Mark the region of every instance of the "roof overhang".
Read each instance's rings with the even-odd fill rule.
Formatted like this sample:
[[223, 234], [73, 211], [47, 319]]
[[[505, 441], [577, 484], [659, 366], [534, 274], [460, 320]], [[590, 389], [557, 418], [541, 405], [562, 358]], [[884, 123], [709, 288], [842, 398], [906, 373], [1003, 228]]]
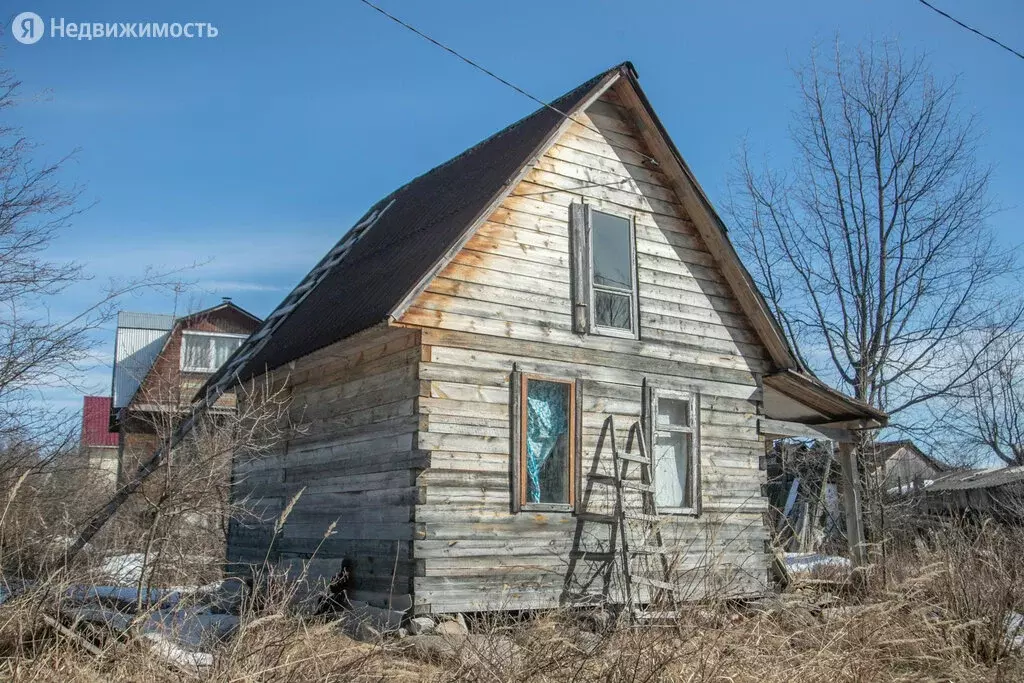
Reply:
[[764, 377], [764, 418], [760, 429], [763, 434], [780, 437], [821, 438], [837, 441], [854, 441], [858, 431], [879, 429], [887, 424], [888, 418], [885, 413], [871, 406], [847, 396], [808, 374], [793, 370], [783, 370]]

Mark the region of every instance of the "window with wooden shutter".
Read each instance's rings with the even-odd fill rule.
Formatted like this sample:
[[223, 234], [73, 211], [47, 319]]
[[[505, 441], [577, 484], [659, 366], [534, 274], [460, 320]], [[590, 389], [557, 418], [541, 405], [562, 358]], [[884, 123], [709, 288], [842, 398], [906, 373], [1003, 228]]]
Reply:
[[571, 269], [572, 322], [574, 333], [583, 334], [590, 331], [590, 306], [589, 241], [587, 237], [587, 215], [590, 208], [580, 203], [572, 203], [570, 207], [569, 234], [569, 242]]
[[638, 302], [634, 224], [631, 218], [594, 210], [590, 206], [580, 203], [572, 203], [570, 210], [571, 289], [573, 310], [573, 328], [575, 332], [638, 338]]

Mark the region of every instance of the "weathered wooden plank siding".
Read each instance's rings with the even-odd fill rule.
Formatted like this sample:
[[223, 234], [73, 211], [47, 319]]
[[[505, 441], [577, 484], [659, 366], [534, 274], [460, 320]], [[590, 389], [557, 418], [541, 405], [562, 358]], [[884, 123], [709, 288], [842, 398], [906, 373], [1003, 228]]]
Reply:
[[[569, 513], [510, 513], [509, 374], [515, 361], [526, 372], [581, 379], [583, 502], [586, 511], [606, 510], [612, 500], [606, 487], [588, 484], [587, 473], [610, 472], [610, 450], [594, 456], [605, 418], [614, 414], [621, 448], [629, 425], [640, 417], [643, 379], [659, 387], [700, 392], [703, 513], [698, 517], [672, 516], [666, 526], [666, 542], [682, 546], [680, 569], [689, 570], [695, 598], [714, 588], [753, 593], [763, 588], [768, 568], [764, 554], [762, 444], [756, 428], [757, 406], [761, 398], [757, 374], [768, 369], [767, 355], [663, 174], [644, 165], [646, 150], [613, 93], [590, 108], [588, 124], [602, 133], [574, 124], [406, 312], [400, 323], [423, 327], [417, 450], [429, 453], [429, 468], [419, 475], [420, 500], [415, 509], [415, 609], [436, 612], [482, 609], [554, 607], [578, 593], [618, 595], [615, 577], [602, 563], [573, 559], [573, 551], [607, 549], [608, 526], [581, 521]], [[636, 222], [640, 321], [640, 340], [575, 335], [572, 331], [567, 219], [569, 204], [582, 198], [597, 209], [634, 218]]]
[[[343, 557], [356, 561], [355, 573], [361, 597], [380, 600], [391, 592], [408, 594], [412, 572], [413, 506], [417, 497], [416, 474], [425, 464], [425, 456], [413, 449], [419, 423], [415, 406], [418, 391], [419, 335], [415, 330], [393, 328], [367, 331], [296, 362], [294, 369], [279, 371], [277, 381], [286, 381], [291, 393], [290, 414], [296, 430], [276, 451], [255, 461], [236, 464], [234, 475], [238, 499], [249, 499], [260, 520], [234, 526], [229, 537], [229, 560], [235, 563], [261, 563], [270, 548], [272, 561], [297, 564], [311, 560], [312, 576], [329, 578], [338, 571]], [[302, 491], [278, 536], [273, 535], [274, 524], [292, 498]], [[330, 525], [335, 524], [332, 535], [324, 537]]]

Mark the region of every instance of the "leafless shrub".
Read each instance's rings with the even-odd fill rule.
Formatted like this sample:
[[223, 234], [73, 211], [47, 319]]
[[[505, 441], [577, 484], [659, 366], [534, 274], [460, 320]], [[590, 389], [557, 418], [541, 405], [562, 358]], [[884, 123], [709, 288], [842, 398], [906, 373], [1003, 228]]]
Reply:
[[[141, 553], [143, 571], [139, 579], [140, 590], [153, 582], [172, 584], [206, 582], [220, 576], [229, 519], [247, 514], [247, 507], [231, 497], [233, 462], [259, 457], [277, 446], [284, 435], [295, 427], [288, 420], [288, 394], [282, 387], [265, 381], [255, 381], [239, 387], [234, 394], [227, 397], [222, 408], [212, 410], [199, 417], [189, 435], [161, 461], [125, 505], [118, 510], [111, 525], [93, 541], [108, 551]], [[136, 450], [126, 449], [124, 468], [129, 472], [159, 443], [166, 443], [181, 417], [181, 408], [191, 397], [181, 396], [180, 382], [171, 387], [157, 387], [144, 401], [163, 407], [144, 416], [149, 435]]]
[[953, 522], [941, 531], [933, 532], [928, 540], [929, 550], [919, 554], [920, 558], [934, 560], [934, 579], [927, 585], [926, 594], [935, 604], [942, 605], [947, 615], [957, 623], [954, 633], [976, 657], [986, 663], [997, 663], [1010, 655], [1022, 643], [1016, 639], [1024, 635], [1024, 566], [1020, 561], [1024, 548], [1024, 530], [987, 522], [977, 525], [965, 522]]
[[[852, 602], [826, 594], [791, 595], [749, 603], [712, 595], [700, 603], [686, 606], [676, 619], [663, 624], [640, 626], [600, 619], [590, 610], [567, 608], [531, 614], [493, 613], [470, 618], [469, 635], [425, 636], [447, 644], [426, 654], [412, 640], [385, 636], [369, 642], [353, 642], [330, 617], [313, 617], [296, 606], [295, 596], [303, 591], [278, 568], [264, 568], [262, 598], [254, 591], [242, 602], [241, 623], [233, 639], [214, 650], [213, 665], [191, 674], [201, 680], [326, 681], [514, 681], [597, 680], [634, 683], [645, 681], [825, 681], [1018, 680], [1024, 670], [1016, 651], [1003, 645], [997, 653], [984, 643], [1003, 643], [1008, 635], [997, 610], [1017, 609], [1017, 577], [1011, 568], [1021, 549], [1014, 530], [966, 527], [953, 539], [940, 535], [895, 559], [890, 585], [862, 595]], [[14, 680], [179, 680], [183, 672], [153, 656], [144, 644], [116, 638], [92, 638], [85, 644], [66, 636], [38, 617], [59, 605], [60, 586], [56, 583], [0, 606], [0, 672]]]

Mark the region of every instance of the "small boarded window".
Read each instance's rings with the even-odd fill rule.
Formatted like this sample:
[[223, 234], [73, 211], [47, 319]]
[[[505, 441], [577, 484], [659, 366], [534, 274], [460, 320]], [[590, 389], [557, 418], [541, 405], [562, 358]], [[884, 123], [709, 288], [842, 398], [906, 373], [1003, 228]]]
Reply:
[[576, 456], [576, 397], [575, 384], [570, 381], [540, 377], [514, 372], [512, 381], [513, 451], [515, 465], [513, 475], [513, 509], [530, 509], [571, 510], [575, 500]]
[[648, 417], [647, 433], [653, 459], [653, 481], [655, 492], [655, 501], [660, 512], [696, 514], [699, 510], [699, 425], [696, 418], [699, 414], [698, 396], [694, 394], [647, 388], [645, 401]]
[[570, 208], [570, 241], [572, 273], [573, 324], [575, 332], [633, 337], [638, 337], [634, 222], [628, 218], [594, 210], [585, 204], [572, 204]]

